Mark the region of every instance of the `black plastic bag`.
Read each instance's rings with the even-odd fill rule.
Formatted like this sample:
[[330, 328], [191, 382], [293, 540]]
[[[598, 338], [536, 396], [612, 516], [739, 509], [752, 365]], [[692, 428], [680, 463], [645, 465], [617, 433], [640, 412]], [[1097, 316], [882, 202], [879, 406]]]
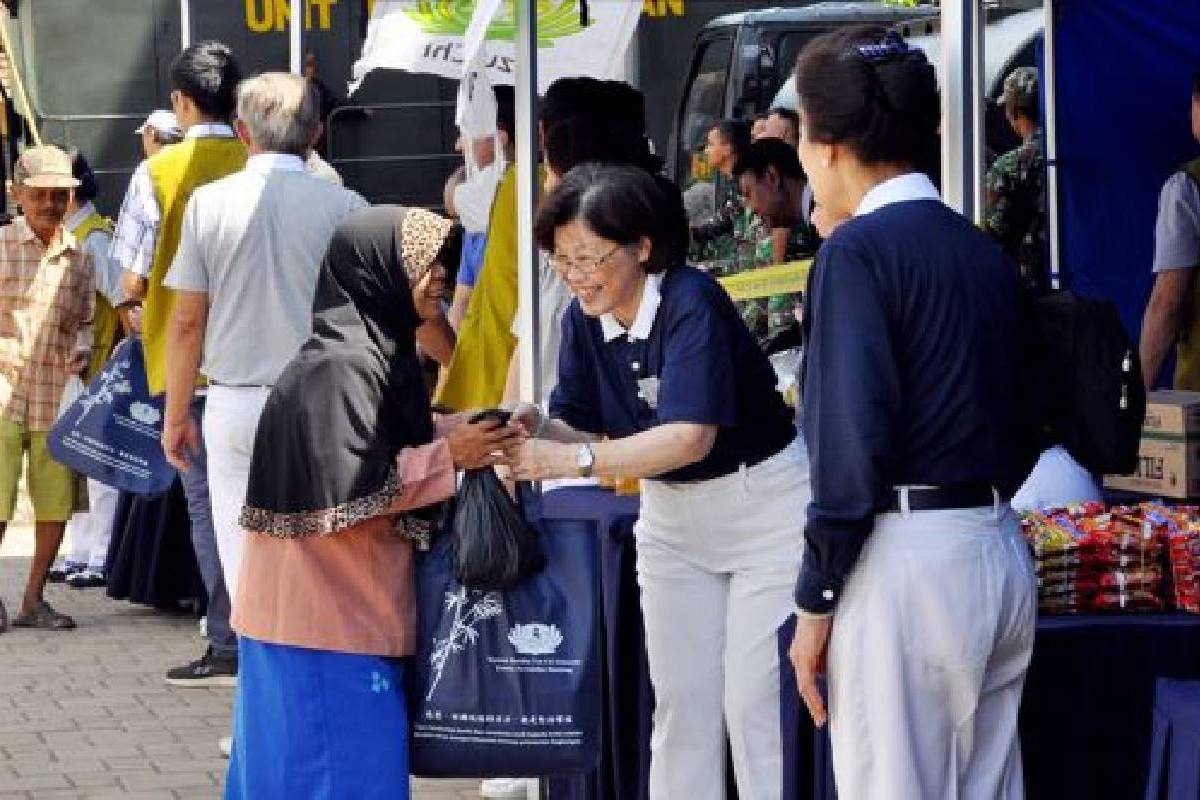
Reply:
[[[508, 591], [543, 568], [545, 560], [536, 532], [527, 522], [520, 503], [512, 499], [492, 467], [466, 471], [456, 497], [452, 528], [454, 577], [466, 588], [484, 591]], [[490, 416], [503, 422], [507, 422], [507, 415], [500, 412], [484, 412], [471, 422]]]

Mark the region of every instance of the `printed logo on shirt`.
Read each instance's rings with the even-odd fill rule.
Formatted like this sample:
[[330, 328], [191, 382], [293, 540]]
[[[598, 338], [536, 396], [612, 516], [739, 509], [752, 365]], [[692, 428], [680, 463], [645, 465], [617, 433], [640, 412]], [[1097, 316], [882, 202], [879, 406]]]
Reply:
[[639, 397], [646, 402], [651, 409], [657, 409], [659, 400], [660, 378], [653, 377], [642, 378], [637, 380]]

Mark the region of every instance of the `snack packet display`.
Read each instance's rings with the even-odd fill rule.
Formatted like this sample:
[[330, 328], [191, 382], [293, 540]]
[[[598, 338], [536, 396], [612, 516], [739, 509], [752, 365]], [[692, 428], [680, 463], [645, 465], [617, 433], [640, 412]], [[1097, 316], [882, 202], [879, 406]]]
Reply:
[[1195, 507], [1169, 507], [1159, 503], [1109, 507], [1097, 502], [1060, 509], [1047, 509], [1023, 516], [1023, 530], [1032, 550], [1038, 576], [1039, 608], [1042, 613], [1057, 614], [1092, 612], [1121, 613], [1165, 611], [1171, 605], [1200, 614], [1200, 514]]

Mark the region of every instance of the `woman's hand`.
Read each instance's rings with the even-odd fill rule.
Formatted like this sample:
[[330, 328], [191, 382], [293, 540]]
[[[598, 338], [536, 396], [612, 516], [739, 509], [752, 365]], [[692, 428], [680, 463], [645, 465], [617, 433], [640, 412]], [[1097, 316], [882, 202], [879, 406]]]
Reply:
[[825, 674], [828, 643], [832, 626], [832, 617], [814, 617], [800, 616], [797, 620], [797, 627], [789, 652], [790, 660], [795, 671], [798, 690], [817, 728], [823, 727], [828, 719], [828, 713], [818, 685], [818, 676]]
[[452, 458], [456, 469], [472, 469], [508, 463], [507, 453], [517, 448], [523, 437], [520, 431], [512, 426], [504, 426], [491, 418], [477, 423], [465, 423], [455, 426], [446, 436]]
[[529, 481], [577, 476], [579, 471], [575, 458], [578, 445], [561, 443], [543, 439], [527, 439], [508, 452], [509, 462], [514, 477], [521, 481]]
[[539, 430], [545, 422], [545, 416], [538, 405], [526, 403], [519, 403], [512, 411], [511, 422], [521, 428], [527, 436], [533, 437], [538, 435]]
[[436, 438], [448, 438], [451, 432], [462, 425], [467, 423], [474, 414], [470, 412], [464, 412], [442, 413], [435, 412], [433, 415], [435, 434]]

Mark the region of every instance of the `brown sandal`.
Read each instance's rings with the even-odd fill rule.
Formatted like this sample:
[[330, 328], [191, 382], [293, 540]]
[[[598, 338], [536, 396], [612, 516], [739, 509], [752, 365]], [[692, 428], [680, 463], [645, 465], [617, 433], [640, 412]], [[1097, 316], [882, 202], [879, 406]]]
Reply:
[[48, 603], [43, 600], [38, 603], [31, 611], [17, 616], [12, 621], [13, 627], [33, 628], [47, 630], [68, 630], [76, 627], [75, 621], [70, 617], [54, 610]]

